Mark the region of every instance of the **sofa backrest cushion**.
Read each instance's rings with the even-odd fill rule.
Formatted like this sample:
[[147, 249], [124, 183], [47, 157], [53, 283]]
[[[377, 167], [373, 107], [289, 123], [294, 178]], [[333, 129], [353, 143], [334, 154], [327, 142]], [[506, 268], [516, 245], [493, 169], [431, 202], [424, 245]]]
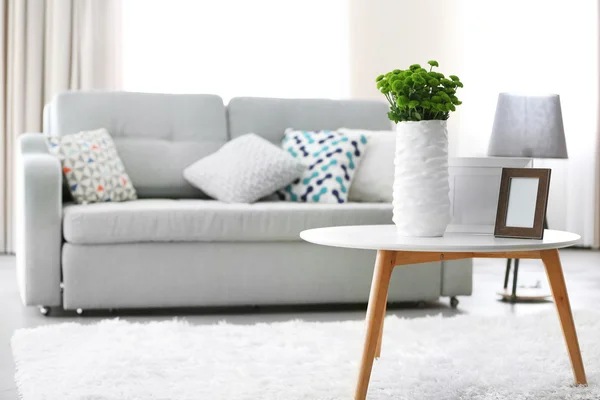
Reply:
[[221, 98], [215, 95], [186, 95], [120, 92], [65, 92], [55, 97], [44, 112], [44, 133], [51, 135], [61, 135], [100, 128], [106, 128], [114, 139], [117, 149], [139, 197], [156, 197], [179, 198], [206, 197], [203, 193], [186, 182], [182, 173], [185, 168], [201, 158], [219, 149], [228, 140], [226, 111]]
[[248, 133], [255, 133], [274, 143], [280, 143], [287, 128], [291, 128], [299, 130], [315, 130], [347, 128], [375, 130], [391, 130], [391, 123], [387, 117], [388, 105], [384, 102], [364, 100], [295, 99], [258, 98], [248, 97], [238, 97], [230, 100], [227, 110], [230, 138], [235, 138]]

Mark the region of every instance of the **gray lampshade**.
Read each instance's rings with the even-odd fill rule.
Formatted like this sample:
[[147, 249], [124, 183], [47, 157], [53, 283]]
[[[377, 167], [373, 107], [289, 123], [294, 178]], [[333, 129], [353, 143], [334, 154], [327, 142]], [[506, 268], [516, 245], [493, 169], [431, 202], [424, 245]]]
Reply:
[[493, 156], [544, 158], [568, 158], [559, 95], [555, 94], [530, 96], [507, 93], [499, 93], [495, 117], [488, 151], [488, 155]]

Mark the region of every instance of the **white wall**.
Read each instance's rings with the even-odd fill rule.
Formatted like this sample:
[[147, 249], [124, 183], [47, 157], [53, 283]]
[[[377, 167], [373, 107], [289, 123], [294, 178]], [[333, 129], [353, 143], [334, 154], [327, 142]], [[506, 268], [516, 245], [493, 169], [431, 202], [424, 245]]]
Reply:
[[570, 230], [584, 235], [584, 244], [591, 245], [594, 239], [594, 217], [596, 213], [594, 188], [597, 184], [596, 168], [598, 91], [598, 6], [596, 1], [537, 0], [419, 0], [350, 0], [350, 76], [352, 97], [383, 98], [375, 86], [374, 79], [381, 73], [434, 59], [440, 62], [440, 72], [459, 75], [466, 88], [456, 94], [464, 102], [449, 119], [450, 156], [484, 156], [487, 151], [498, 93], [504, 91], [535, 92], [551, 92], [560, 94], [570, 160], [535, 160], [535, 166], [553, 168], [548, 213], [549, 224], [552, 228]]
[[486, 153], [494, 116], [497, 93], [503, 91], [560, 93], [569, 156], [569, 160], [535, 160], [534, 166], [552, 168], [551, 187], [548, 208], [548, 221], [551, 228], [571, 230], [584, 236], [584, 244], [591, 245], [594, 237], [595, 193], [593, 188], [597, 185], [596, 166], [598, 91], [598, 2], [554, 0], [498, 0], [476, 1], [462, 0], [460, 4], [460, 24], [463, 63], [461, 77], [465, 85], [462, 97], [464, 102], [462, 110], [458, 154], [463, 156], [482, 155]]
[[[460, 76], [461, 57], [457, 57], [457, 51], [460, 45], [459, 36], [461, 32], [455, 28], [459, 12], [454, 1], [442, 0], [350, 0], [350, 95], [356, 98], [371, 98], [386, 101], [376, 87], [375, 80], [377, 76], [397, 68], [404, 69], [415, 63], [424, 64], [429, 60], [437, 60], [440, 64], [439, 71], [447, 75], [454, 74]], [[458, 135], [461, 111], [453, 114], [448, 123], [450, 140], [449, 151], [451, 155], [457, 155], [460, 139]]]

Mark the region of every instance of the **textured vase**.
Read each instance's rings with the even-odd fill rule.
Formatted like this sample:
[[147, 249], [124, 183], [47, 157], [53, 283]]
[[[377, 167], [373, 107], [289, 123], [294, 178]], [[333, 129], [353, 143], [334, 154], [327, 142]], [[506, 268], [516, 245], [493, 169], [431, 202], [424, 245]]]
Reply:
[[446, 121], [433, 120], [414, 122], [401, 122], [397, 125], [394, 181], [393, 190], [393, 220], [397, 228], [398, 234], [405, 236], [428, 237], [443, 236], [450, 219], [449, 181], [448, 166], [448, 138]]

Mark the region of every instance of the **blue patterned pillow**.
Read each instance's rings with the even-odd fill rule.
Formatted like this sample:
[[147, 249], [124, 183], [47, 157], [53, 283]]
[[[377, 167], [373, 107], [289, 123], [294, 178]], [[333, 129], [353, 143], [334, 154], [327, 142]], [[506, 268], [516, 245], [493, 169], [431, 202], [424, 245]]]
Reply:
[[326, 130], [320, 131], [302, 131], [287, 129], [281, 146], [295, 157], [299, 158], [303, 164], [307, 167], [302, 176], [282, 190], [278, 192], [280, 199], [289, 201], [331, 203], [343, 203], [347, 202], [350, 185], [366, 148], [367, 138], [362, 134], [343, 134], [339, 132]]

